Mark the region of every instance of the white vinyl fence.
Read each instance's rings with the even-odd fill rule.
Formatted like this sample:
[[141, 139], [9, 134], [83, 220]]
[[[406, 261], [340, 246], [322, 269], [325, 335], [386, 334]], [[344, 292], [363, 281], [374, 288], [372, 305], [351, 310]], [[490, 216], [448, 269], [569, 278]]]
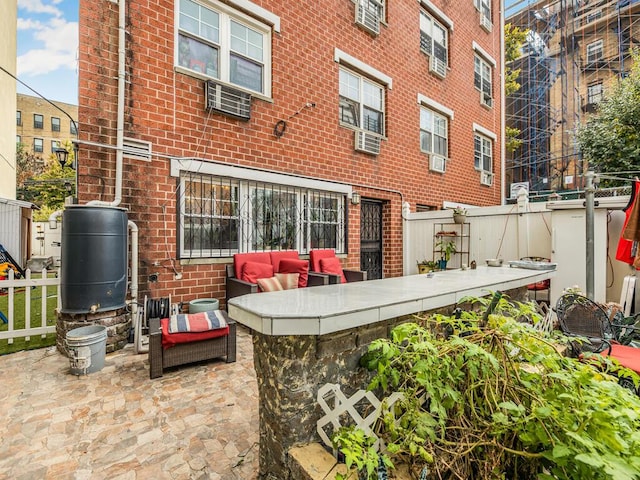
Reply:
[[[57, 308], [60, 309], [60, 280], [56, 271], [43, 269], [41, 273], [41, 278], [32, 278], [32, 272], [27, 268], [24, 279], [16, 279], [13, 270], [9, 269], [7, 280], [0, 280], [0, 292], [7, 297], [6, 311], [0, 311], [0, 339], [6, 339], [11, 344], [15, 338], [24, 338], [28, 341], [31, 336], [40, 335], [44, 337], [47, 333], [55, 333], [55, 325], [47, 325], [47, 300], [49, 296], [57, 296]], [[16, 329], [16, 319], [15, 310], [16, 294], [24, 290], [24, 328]], [[39, 299], [41, 303], [41, 314], [39, 319], [32, 316], [31, 303], [33, 299]], [[56, 272], [56, 277], [49, 278], [49, 274]]]

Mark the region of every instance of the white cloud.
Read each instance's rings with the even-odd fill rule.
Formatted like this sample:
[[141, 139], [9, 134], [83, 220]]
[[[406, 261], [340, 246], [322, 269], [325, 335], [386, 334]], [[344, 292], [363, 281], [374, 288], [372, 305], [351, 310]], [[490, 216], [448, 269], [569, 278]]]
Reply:
[[31, 13], [40, 13], [51, 14], [61, 18], [62, 14], [62, 11], [54, 6], [58, 4], [62, 1], [60, 0], [52, 0], [46, 4], [41, 1], [43, 0], [18, 0], [18, 8], [23, 9]]
[[45, 26], [40, 21], [29, 18], [20, 18], [20, 16], [17, 20], [17, 30], [40, 30]]
[[61, 68], [74, 70], [76, 66], [76, 55], [78, 43], [78, 22], [67, 22], [61, 18], [53, 18], [47, 24], [27, 19], [21, 19], [24, 26], [31, 25], [33, 43], [33, 47], [17, 57], [18, 75], [42, 75]]

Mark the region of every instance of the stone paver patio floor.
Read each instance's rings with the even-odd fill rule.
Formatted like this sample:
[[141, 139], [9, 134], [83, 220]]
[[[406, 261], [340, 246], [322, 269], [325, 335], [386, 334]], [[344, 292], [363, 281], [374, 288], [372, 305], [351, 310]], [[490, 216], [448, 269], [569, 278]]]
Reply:
[[106, 356], [105, 365], [101, 371], [80, 377], [69, 374], [69, 361], [53, 347], [0, 356], [0, 479], [20, 480], [43, 479], [108, 479], [112, 480], [171, 479], [256, 480], [258, 468], [258, 407], [257, 384], [253, 363], [251, 334], [244, 328], [239, 326], [237, 363], [227, 364], [222, 360], [170, 369], [162, 378], [150, 380], [147, 354], [135, 355], [132, 345]]

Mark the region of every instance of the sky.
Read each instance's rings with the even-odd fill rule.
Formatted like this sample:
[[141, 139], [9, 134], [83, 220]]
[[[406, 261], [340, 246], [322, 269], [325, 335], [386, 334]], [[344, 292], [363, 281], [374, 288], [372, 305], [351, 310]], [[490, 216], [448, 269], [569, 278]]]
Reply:
[[[17, 0], [18, 9], [17, 28], [17, 74], [18, 78], [49, 100], [73, 104], [77, 104], [77, 61], [78, 39], [78, 0]], [[18, 92], [38, 96], [18, 82], [17, 87]]]

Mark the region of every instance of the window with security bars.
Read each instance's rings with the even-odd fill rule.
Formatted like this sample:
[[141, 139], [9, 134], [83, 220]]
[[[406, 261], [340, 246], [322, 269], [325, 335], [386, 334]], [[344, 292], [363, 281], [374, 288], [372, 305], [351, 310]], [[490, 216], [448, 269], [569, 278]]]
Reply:
[[339, 81], [339, 90], [340, 94], [339, 103], [340, 122], [355, 127], [382, 135], [384, 131], [384, 87], [364, 77], [344, 68], [340, 68]]
[[475, 55], [474, 64], [474, 86], [490, 98], [492, 97], [492, 69], [491, 65], [478, 55]]
[[333, 248], [339, 253], [344, 253], [346, 230], [345, 199], [343, 194], [311, 190], [299, 187], [239, 180], [196, 173], [185, 173], [181, 176], [180, 199], [180, 258], [226, 257], [235, 253], [293, 249], [306, 254], [311, 248]]
[[447, 57], [448, 31], [446, 27], [434, 18], [431, 14], [424, 10], [420, 11], [420, 45], [421, 51], [430, 56], [433, 55], [447, 66]]

